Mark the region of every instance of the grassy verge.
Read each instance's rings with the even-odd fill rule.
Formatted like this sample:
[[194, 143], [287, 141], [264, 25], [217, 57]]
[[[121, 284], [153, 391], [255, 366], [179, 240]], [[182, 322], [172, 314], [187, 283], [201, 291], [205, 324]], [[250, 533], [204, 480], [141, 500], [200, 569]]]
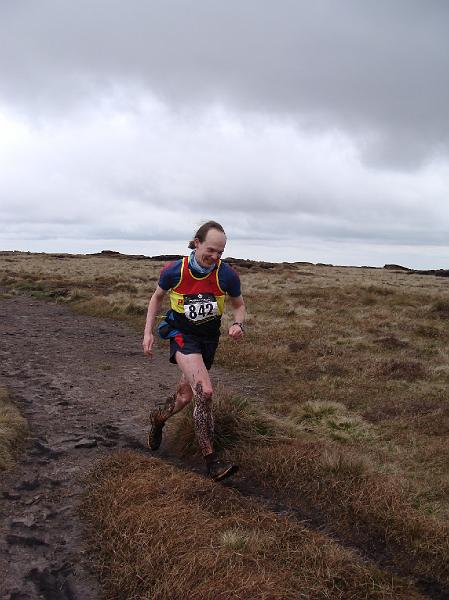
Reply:
[[179, 599], [205, 600], [213, 598], [265, 600], [332, 599], [416, 599], [421, 597], [410, 584], [390, 576], [364, 562], [359, 556], [337, 544], [326, 536], [272, 513], [229, 489], [212, 483], [196, 475], [184, 473], [156, 459], [149, 459], [135, 453], [119, 453], [97, 466], [91, 477], [89, 491], [81, 512], [90, 525], [90, 543], [95, 553], [109, 600], [150, 598], [154, 600]]
[[[274, 499], [301, 510], [332, 532], [375, 555], [380, 555], [399, 569], [423, 581], [433, 581], [442, 589], [449, 590], [449, 525], [422, 513], [415, 508], [413, 491], [405, 480], [381, 472], [362, 455], [336, 442], [314, 439], [308, 431], [304, 431], [301, 420], [295, 426], [289, 418], [275, 418], [251, 404], [221, 391], [216, 395], [214, 412], [217, 444], [222, 451], [228, 451], [233, 458], [239, 462], [246, 476], [261, 490]], [[171, 450], [184, 457], [196, 452], [195, 438], [191, 415], [186, 411], [173, 418], [168, 430], [168, 444]], [[341, 421], [334, 416], [339, 407], [321, 404], [307, 407], [305, 414], [314, 416], [328, 414], [332, 418], [331, 423]], [[356, 433], [360, 435], [360, 421], [356, 420]], [[346, 416], [344, 422], [353, 425], [354, 421]]]
[[17, 408], [9, 399], [6, 389], [0, 387], [0, 470], [5, 470], [13, 465], [27, 431], [27, 427], [26, 420], [20, 414]]

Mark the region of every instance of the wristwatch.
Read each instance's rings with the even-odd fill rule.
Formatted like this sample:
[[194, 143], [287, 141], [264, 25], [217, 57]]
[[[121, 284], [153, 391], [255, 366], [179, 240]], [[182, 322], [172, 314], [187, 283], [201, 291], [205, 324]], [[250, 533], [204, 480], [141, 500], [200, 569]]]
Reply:
[[244, 331], [244, 326], [242, 322], [234, 322], [233, 325], [238, 325], [242, 331], [243, 333]]

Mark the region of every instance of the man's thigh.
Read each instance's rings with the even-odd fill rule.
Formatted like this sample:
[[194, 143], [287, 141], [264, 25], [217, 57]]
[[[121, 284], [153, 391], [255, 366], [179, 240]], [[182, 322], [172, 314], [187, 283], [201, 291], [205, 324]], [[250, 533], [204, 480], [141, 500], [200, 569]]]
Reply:
[[198, 383], [201, 383], [203, 391], [210, 393], [212, 392], [212, 386], [209, 374], [204, 363], [201, 353], [184, 354], [177, 350], [176, 355], [176, 361], [186, 379], [194, 391], [196, 390]]

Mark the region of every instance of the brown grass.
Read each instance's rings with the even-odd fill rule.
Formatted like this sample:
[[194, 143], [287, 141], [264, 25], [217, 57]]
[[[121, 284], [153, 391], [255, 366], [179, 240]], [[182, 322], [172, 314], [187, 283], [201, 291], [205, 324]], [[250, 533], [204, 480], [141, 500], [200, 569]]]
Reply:
[[27, 432], [27, 424], [25, 419], [21, 416], [19, 411], [15, 405], [10, 401], [8, 393], [5, 388], [0, 388], [0, 470], [7, 469], [13, 465]]
[[308, 443], [294, 442], [273, 449], [261, 448], [252, 454], [244, 451], [235, 456], [248, 476], [255, 478], [276, 497], [294, 506], [299, 506], [311, 513], [339, 536], [351, 540], [360, 547], [370, 548], [375, 553], [380, 552], [402, 570], [424, 580], [434, 580], [445, 589], [449, 590], [449, 526], [423, 514], [411, 505], [413, 500], [405, 484], [395, 477], [384, 475], [374, 471], [365, 458], [323, 443]]
[[[254, 406], [239, 403], [221, 391], [217, 395], [214, 413], [217, 436], [221, 449], [229, 451], [232, 457], [240, 463], [245, 474], [274, 498], [313, 515], [322, 524], [343, 538], [351, 540], [360, 547], [370, 548], [389, 557], [398, 568], [419, 578], [434, 580], [449, 590], [449, 575], [446, 568], [449, 563], [449, 526], [421, 513], [414, 505], [414, 496], [404, 480], [380, 472], [364, 455], [329, 442], [306, 439], [301, 435], [302, 431], [311, 432], [325, 428], [338, 429], [335, 424], [345, 424], [341, 431], [348, 436], [372, 435], [363, 420], [350, 415], [343, 405], [330, 402], [308, 402], [298, 407], [290, 419], [267, 420]], [[170, 449], [184, 455], [195, 452], [196, 448], [191, 415], [182, 413], [173, 419], [168, 438]]]
[[142, 330], [149, 296], [156, 286], [158, 274], [164, 263], [159, 261], [137, 260], [128, 260], [115, 257], [30, 254], [23, 253], [0, 255], [0, 273], [0, 285], [5, 285], [15, 291], [27, 293], [38, 299], [45, 299], [68, 303], [77, 311], [95, 316], [120, 319]]
[[324, 535], [307, 529], [302, 525], [272, 513], [229, 489], [212, 483], [199, 476], [179, 471], [156, 459], [146, 459], [134, 452], [117, 454], [97, 466], [91, 478], [89, 492], [81, 511], [89, 524], [90, 540], [97, 557], [97, 565], [109, 600], [176, 599], [182, 598], [196, 600], [252, 598], [250, 600], [347, 599], [413, 599], [421, 597], [409, 584], [384, 573], [361, 560], [358, 555], [340, 546]]

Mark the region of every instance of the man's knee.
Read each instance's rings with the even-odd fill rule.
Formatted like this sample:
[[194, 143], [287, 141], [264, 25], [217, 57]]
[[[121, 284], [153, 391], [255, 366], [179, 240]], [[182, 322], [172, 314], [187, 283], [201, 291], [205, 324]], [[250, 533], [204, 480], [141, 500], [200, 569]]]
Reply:
[[211, 403], [212, 399], [213, 391], [211, 383], [202, 382], [198, 382], [195, 387], [195, 396], [198, 401], [203, 401], [206, 403]]
[[177, 391], [177, 400], [180, 405], [185, 406], [192, 400], [193, 394], [191, 387], [188, 383], [183, 383], [178, 386]]

